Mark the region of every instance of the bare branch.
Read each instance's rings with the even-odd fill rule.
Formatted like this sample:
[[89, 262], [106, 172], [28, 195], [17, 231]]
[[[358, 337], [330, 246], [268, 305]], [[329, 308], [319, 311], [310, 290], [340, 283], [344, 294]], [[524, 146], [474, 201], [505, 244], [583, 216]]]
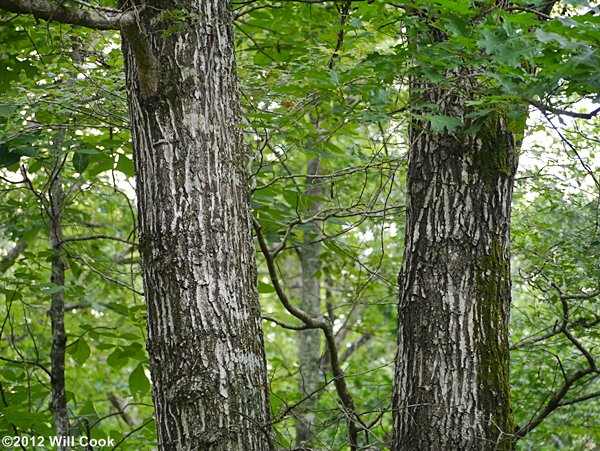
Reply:
[[567, 110], [547, 105], [533, 99], [525, 99], [527, 102], [538, 109], [543, 112], [547, 112], [559, 115], [569, 116], [570, 117], [584, 119], [591, 119], [600, 114], [600, 107], [596, 108], [596, 109], [589, 113], [580, 113]]
[[54, 3], [44, 0], [0, 0], [0, 9], [19, 14], [32, 14], [35, 18], [50, 21], [54, 21], [66, 24], [85, 26], [89, 28], [101, 30], [120, 30], [126, 27], [130, 27], [135, 25], [135, 18], [133, 12], [111, 12], [105, 11], [101, 12], [84, 9], [78, 9], [66, 7], [58, 3]]
[[291, 325], [281, 321], [275, 318], [262, 315], [262, 319], [266, 321], [270, 321], [286, 329], [293, 330], [305, 330], [314, 329], [316, 328], [305, 324], [301, 325]]
[[547, 14], [536, 9], [524, 6], [512, 6], [504, 9], [507, 11], [515, 11], [528, 12], [533, 14], [536, 15], [542, 19], [546, 20], [550, 20], [553, 18]]
[[315, 318], [292, 304], [286, 294], [280, 282], [275, 265], [273, 253], [269, 249], [260, 225], [253, 216], [252, 221], [256, 236], [258, 240], [259, 246], [265, 258], [270, 278], [276, 293], [280, 301], [288, 312], [303, 322], [311, 328], [317, 328], [322, 330], [324, 334], [330, 360], [330, 364], [334, 378], [334, 384], [342, 405], [344, 414], [348, 422], [350, 446], [351, 451], [357, 451], [357, 438], [359, 430], [358, 423], [363, 424], [356, 413], [353, 399], [348, 389], [345, 378], [344, 371], [342, 370], [332, 326], [324, 317]]
[[373, 338], [372, 334], [366, 333], [368, 334], [363, 334], [360, 338], [350, 344], [346, 349], [340, 358], [341, 361], [346, 361], [354, 352]]
[[89, 3], [88, 2], [81, 0], [70, 0], [75, 3], [88, 7], [95, 10], [108, 12], [115, 13], [121, 13], [121, 11], [117, 9], [108, 7], [103, 7], [105, 6]]
[[594, 393], [573, 398], [566, 400], [564, 399], [574, 384], [590, 374], [599, 373], [598, 367], [592, 355], [570, 331], [569, 326], [570, 315], [568, 301], [570, 299], [587, 299], [595, 297], [599, 293], [577, 294], [565, 294], [559, 286], [553, 282], [549, 284], [558, 292], [562, 306], [563, 314], [560, 325], [556, 325], [551, 332], [544, 335], [547, 337], [560, 333], [564, 334], [567, 338], [583, 355], [587, 359], [588, 366], [574, 373], [570, 376], [567, 376], [559, 361], [565, 379], [563, 385], [557, 390], [554, 393], [543, 409], [536, 415], [530, 421], [526, 426], [516, 431], [514, 436], [518, 439], [525, 437], [530, 431], [534, 429], [556, 410], [561, 407], [594, 398], [600, 395], [600, 393]]
[[533, 336], [528, 338], [525, 338], [516, 343], [515, 343], [510, 346], [510, 350], [516, 350], [521, 349], [534, 344], [542, 342], [549, 338], [553, 337], [562, 333], [563, 329], [563, 324], [557, 322], [550, 330], [542, 335], [537, 337]]
[[65, 243], [69, 242], [86, 241], [101, 239], [113, 240], [128, 244], [132, 246], [137, 246], [137, 244], [126, 239], [114, 236], [99, 234], [101, 235], [86, 236], [74, 237], [64, 238], [63, 241]]
[[3, 361], [11, 363], [28, 365], [32, 365], [37, 367], [41, 369], [49, 376], [51, 380], [53, 379], [52, 375], [49, 369], [44, 366], [44, 365], [37, 361], [23, 359], [19, 360], [12, 359], [1, 356], [0, 357], [0, 361]]
[[123, 436], [115, 445], [111, 450], [114, 450], [120, 447], [121, 444], [126, 441], [129, 437], [145, 427], [152, 422], [156, 420], [152, 416], [151, 418], [147, 420], [137, 427], [133, 429]]
[[515, 433], [515, 437], [518, 439], [525, 437], [528, 433], [534, 429], [556, 410], [560, 407], [569, 404], [568, 400], [563, 402], [563, 399], [575, 382], [590, 374], [595, 372], [595, 370], [588, 367], [575, 373], [569, 377], [567, 377], [562, 387], [556, 391], [543, 410], [536, 415], [527, 425], [519, 429]]
[[598, 290], [591, 293], [578, 293], [576, 294], [560, 293], [560, 297], [561, 299], [570, 300], [585, 300], [592, 299], [596, 297], [600, 296], [600, 290]]
[[342, 48], [344, 41], [344, 26], [347, 18], [349, 14], [352, 3], [352, 1], [347, 1], [342, 7], [340, 11], [341, 18], [340, 21], [340, 28], [337, 35], [337, 40], [335, 49], [330, 59], [327, 64], [328, 68], [332, 70], [335, 59], [339, 56], [339, 53]]
[[304, 311], [293, 305], [287, 296], [279, 280], [273, 257], [273, 255], [269, 249], [263, 235], [262, 230], [255, 218], [252, 218], [254, 229], [258, 240], [259, 246], [265, 258], [270, 278], [276, 293], [281, 302], [288, 312], [312, 328], [319, 328], [325, 330], [329, 328], [328, 322], [323, 318], [314, 318]]
[[316, 394], [324, 390], [327, 386], [333, 382], [333, 379], [325, 382], [325, 384], [321, 386], [317, 389], [306, 395], [301, 399], [290, 406], [286, 406], [285, 410], [282, 412], [277, 414], [275, 418], [262, 427], [266, 427], [271, 426], [280, 422], [284, 420], [287, 415], [291, 412], [297, 407], [305, 402]]
[[560, 407], [573, 404], [586, 401], [592, 399], [600, 397], [600, 391], [595, 392], [591, 393], [588, 394], [573, 398], [561, 401], [560, 403]]
[[66, 247], [68, 247], [70, 251], [69, 254], [72, 258], [79, 260], [93, 272], [106, 280], [118, 285], [131, 291], [141, 296], [144, 296], [143, 292], [141, 292], [129, 285], [102, 272], [94, 267], [73, 248], [66, 243], [64, 243]]

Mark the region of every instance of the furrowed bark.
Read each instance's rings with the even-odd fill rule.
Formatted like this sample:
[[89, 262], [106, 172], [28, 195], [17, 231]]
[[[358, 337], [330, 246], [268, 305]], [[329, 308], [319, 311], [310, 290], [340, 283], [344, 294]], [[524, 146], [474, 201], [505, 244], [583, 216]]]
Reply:
[[[231, 19], [228, 1], [187, 1], [151, 1], [139, 18], [139, 34], [123, 33], [128, 92], [132, 123], [140, 228], [140, 249], [148, 314], [148, 348], [152, 378], [159, 450], [268, 450], [273, 448], [270, 431], [265, 425], [270, 421], [266, 368], [256, 282], [256, 274], [240, 123], [240, 114]], [[153, 83], [139, 75], [149, 71], [157, 76]]]
[[[304, 245], [298, 252], [301, 264], [302, 274], [301, 294], [299, 301], [300, 308], [313, 317], [319, 317], [321, 313], [321, 299], [320, 292], [321, 286], [318, 274], [321, 267], [321, 261], [320, 256], [323, 245], [319, 242], [315, 242], [319, 235], [319, 229], [317, 224], [311, 224], [309, 229], [304, 230]], [[298, 332], [297, 339], [299, 358], [299, 376], [298, 380], [301, 396], [315, 392], [322, 383], [320, 364], [321, 350], [321, 332], [317, 329], [306, 329]], [[303, 403], [297, 414], [296, 427], [296, 440], [297, 446], [310, 443], [315, 436], [314, 425], [315, 413], [311, 413], [315, 406], [317, 398], [312, 396]], [[321, 191], [318, 185], [318, 180], [314, 176], [319, 174], [320, 162], [318, 158], [314, 158], [308, 161], [306, 198], [308, 215], [311, 216], [319, 210], [320, 202], [312, 198], [319, 195]]]
[[[413, 120], [411, 124], [407, 193], [408, 197], [404, 259], [399, 281], [401, 291], [398, 312], [398, 343], [393, 400], [395, 433], [392, 450], [458, 449], [463, 450], [513, 450], [513, 419], [509, 394], [509, 369], [508, 321], [510, 304], [509, 233], [512, 192], [517, 163], [514, 140], [501, 115], [493, 113], [486, 120], [479, 132], [470, 134], [461, 129], [435, 133], [427, 121]], [[443, 114], [464, 119], [467, 112], [463, 99], [436, 85], [417, 85], [413, 82], [412, 94], [425, 102], [442, 106]], [[466, 71], [462, 76], [466, 83], [469, 75]]]

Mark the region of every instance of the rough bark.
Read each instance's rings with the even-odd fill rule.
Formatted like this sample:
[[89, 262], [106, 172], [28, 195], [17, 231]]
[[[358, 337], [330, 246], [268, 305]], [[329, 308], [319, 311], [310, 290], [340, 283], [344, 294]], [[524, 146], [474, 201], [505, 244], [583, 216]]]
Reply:
[[159, 450], [270, 450], [273, 446], [269, 430], [263, 426], [269, 419], [266, 367], [256, 284], [256, 274], [240, 123], [240, 112], [230, 12], [225, 0], [187, 1], [151, 1], [139, 16], [139, 29], [124, 31], [127, 80], [132, 125], [140, 225], [140, 249], [148, 314], [148, 348], [152, 378]]
[[[491, 114], [475, 135], [459, 129], [452, 132], [434, 133], [429, 122], [414, 120], [411, 125], [407, 193], [407, 209], [404, 260], [399, 280], [401, 294], [398, 310], [398, 344], [393, 399], [395, 435], [392, 450], [512, 450], [513, 419], [509, 395], [509, 369], [508, 321], [510, 304], [509, 229], [513, 184], [517, 163], [514, 140], [501, 115]], [[467, 110], [461, 97], [435, 85], [413, 87], [413, 96], [422, 96], [423, 101], [442, 106], [443, 114], [464, 119]], [[458, 87], [454, 92], [469, 92]], [[468, 76], [466, 72], [463, 76], [466, 84]]]
[[[321, 243], [315, 242], [319, 236], [318, 224], [314, 223], [304, 231], [304, 244], [298, 253], [302, 269], [301, 282], [301, 292], [299, 302], [300, 308], [316, 319], [321, 315], [321, 298], [320, 294], [321, 286], [318, 274], [321, 267], [321, 256], [322, 247]], [[299, 357], [299, 377], [298, 382], [302, 398], [316, 391], [321, 384], [321, 371], [320, 367], [321, 347], [321, 331], [317, 329], [307, 329], [298, 332], [297, 340]], [[313, 396], [305, 401], [297, 414], [296, 427], [296, 440], [297, 446], [310, 443], [315, 436], [314, 423], [317, 414], [313, 412], [317, 398]], [[321, 193], [318, 181], [314, 176], [319, 174], [320, 162], [319, 158], [314, 158], [309, 161], [307, 169], [307, 187], [306, 192], [307, 211], [310, 216], [318, 211], [320, 203], [313, 198]]]
[[[52, 334], [51, 349], [51, 406], [55, 427], [56, 436], [63, 437], [69, 436], [69, 424], [65, 380], [65, 365], [66, 337], [64, 319], [64, 293], [62, 289], [53, 293], [50, 307], [48, 311], [51, 321]], [[61, 151], [62, 141], [62, 135], [54, 151], [50, 174], [49, 195], [49, 203], [47, 213], [50, 232], [49, 239], [51, 248], [54, 253], [51, 262], [51, 282], [58, 286], [64, 287], [66, 264], [62, 251], [62, 242], [63, 238], [62, 223], [65, 196], [62, 183], [62, 168], [64, 161], [64, 157]], [[68, 446], [58, 445], [57, 449], [61, 451], [69, 448]]]

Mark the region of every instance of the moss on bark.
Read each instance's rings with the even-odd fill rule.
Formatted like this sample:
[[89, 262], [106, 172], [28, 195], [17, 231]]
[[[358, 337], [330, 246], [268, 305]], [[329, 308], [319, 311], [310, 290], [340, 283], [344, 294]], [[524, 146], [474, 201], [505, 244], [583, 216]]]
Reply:
[[[479, 320], [475, 322], [476, 331], [478, 356], [478, 392], [481, 402], [488, 406], [490, 417], [488, 423], [488, 436], [498, 436], [494, 449], [501, 450], [514, 450], [514, 442], [511, 434], [514, 429], [514, 418], [510, 400], [510, 389], [508, 359], [508, 344], [507, 327], [503, 327], [508, 321], [504, 304], [510, 288], [510, 272], [508, 259], [501, 243], [497, 238], [493, 238], [488, 255], [483, 256], [479, 262], [479, 271], [477, 275], [477, 286], [478, 296], [476, 308], [476, 316]], [[487, 326], [494, 325], [501, 326], [496, 330]], [[488, 332], [496, 333], [500, 336], [494, 336]]]

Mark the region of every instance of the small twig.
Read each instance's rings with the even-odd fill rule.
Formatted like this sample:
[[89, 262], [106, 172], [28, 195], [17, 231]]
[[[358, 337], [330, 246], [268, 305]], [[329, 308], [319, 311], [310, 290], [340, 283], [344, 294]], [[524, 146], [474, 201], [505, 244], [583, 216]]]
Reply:
[[504, 8], [504, 10], [509, 11], [515, 11], [528, 12], [538, 16], [539, 17], [545, 20], [550, 20], [553, 18], [552, 17], [545, 13], [529, 7], [523, 6], [512, 6], [510, 7]]
[[289, 413], [312, 397], [316, 394], [322, 391], [335, 380], [331, 379], [326, 381], [324, 385], [313, 391], [305, 396], [300, 400], [296, 402], [291, 405], [287, 406], [283, 412], [278, 414], [276, 418], [261, 426], [264, 428], [267, 428], [282, 421]]
[[117, 449], [120, 445], [132, 435], [145, 427], [149, 424], [154, 421], [154, 418], [150, 418], [150, 419], [146, 421], [136, 428], [133, 429], [125, 435], [122, 439], [118, 441], [112, 449], [113, 450]]
[[117, 241], [128, 244], [132, 246], [136, 246], [138, 244], [122, 238], [108, 235], [99, 235], [63, 238], [63, 243], [71, 242], [86, 241], [94, 240], [99, 239], [105, 239]]
[[81, 0], [69, 0], [80, 5], [88, 7], [95, 10], [108, 12], [113, 13], [123, 13], [123, 11], [116, 9], [99, 5], [92, 4]]
[[43, 370], [50, 378], [52, 381], [52, 375], [49, 369], [39, 362], [25, 359], [19, 360], [12, 359], [1, 356], [0, 355], [0, 360], [11, 363], [28, 365], [32, 365], [37, 367]]
[[139, 291], [123, 282], [108, 275], [104, 273], [97, 269], [93, 266], [85, 259], [78, 253], [76, 252], [74, 248], [65, 243], [66, 247], [67, 247], [75, 254], [70, 257], [75, 258], [80, 261], [92, 271], [106, 280], [116, 284], [133, 292], [138, 295], [143, 296], [143, 292]]

